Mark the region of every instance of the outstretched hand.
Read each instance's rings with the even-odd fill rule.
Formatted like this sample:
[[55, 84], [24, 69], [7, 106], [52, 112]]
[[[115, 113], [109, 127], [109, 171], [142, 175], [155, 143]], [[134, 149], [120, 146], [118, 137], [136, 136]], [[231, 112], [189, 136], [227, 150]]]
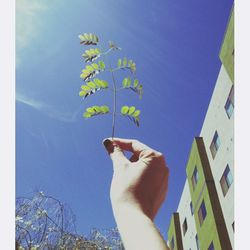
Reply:
[[[117, 208], [121, 205], [127, 205], [141, 211], [152, 220], [153, 220], [165, 198], [167, 191], [169, 171], [163, 155], [159, 152], [136, 140], [114, 138], [110, 138], [103, 141], [103, 143], [107, 150], [113, 162], [113, 166], [114, 172], [111, 185], [110, 195], [113, 209]], [[128, 160], [124, 154], [124, 151], [128, 151], [132, 152], [132, 157]]]

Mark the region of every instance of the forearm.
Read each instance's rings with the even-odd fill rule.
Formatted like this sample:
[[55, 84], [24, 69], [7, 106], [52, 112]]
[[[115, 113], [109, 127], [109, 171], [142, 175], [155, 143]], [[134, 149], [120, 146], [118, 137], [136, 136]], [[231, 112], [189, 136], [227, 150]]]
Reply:
[[148, 217], [139, 209], [133, 206], [123, 204], [117, 205], [113, 205], [113, 210], [117, 225], [119, 231], [124, 245], [126, 250], [136, 250], [140, 249], [149, 250], [168, 250], [166, 243], [160, 233], [155, 226], [152, 220]]

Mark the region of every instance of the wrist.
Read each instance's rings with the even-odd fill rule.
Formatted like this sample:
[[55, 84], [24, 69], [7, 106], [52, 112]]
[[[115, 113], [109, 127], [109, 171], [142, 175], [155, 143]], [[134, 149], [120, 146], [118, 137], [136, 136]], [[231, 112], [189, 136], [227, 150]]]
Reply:
[[143, 210], [140, 205], [134, 202], [123, 202], [119, 201], [121, 202], [112, 202], [112, 207], [114, 216], [117, 223], [118, 224], [123, 223], [124, 221], [127, 223], [131, 222], [132, 223], [136, 220], [138, 219], [143, 220], [151, 220]]

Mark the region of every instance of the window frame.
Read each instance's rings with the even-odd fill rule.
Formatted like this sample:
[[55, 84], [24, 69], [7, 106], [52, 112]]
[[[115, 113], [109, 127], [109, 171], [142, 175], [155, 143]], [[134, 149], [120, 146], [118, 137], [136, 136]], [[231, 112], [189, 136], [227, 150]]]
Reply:
[[203, 199], [200, 206], [198, 210], [198, 217], [200, 225], [201, 227], [203, 224], [203, 223], [207, 216], [207, 212], [205, 204], [204, 199]]
[[186, 216], [182, 224], [183, 235], [185, 236], [186, 233], [188, 229], [188, 226]]
[[[221, 189], [224, 197], [225, 197], [229, 190], [231, 185], [232, 185], [233, 181], [233, 178], [229, 165], [227, 164], [225, 169], [220, 180]], [[231, 176], [230, 177], [230, 178], [227, 177]]]
[[193, 204], [191, 200], [190, 205], [191, 214], [193, 217], [194, 211]]
[[194, 191], [196, 187], [199, 179], [199, 175], [198, 170], [196, 164], [195, 167], [193, 171], [193, 173], [191, 179], [192, 184], [193, 188]]
[[170, 242], [170, 249], [173, 250], [174, 250], [175, 246], [174, 237], [173, 235], [172, 238]]
[[212, 241], [209, 246], [208, 249], [209, 250], [215, 250], [214, 246], [213, 241]]
[[200, 244], [199, 239], [197, 234], [196, 233], [195, 238], [197, 250], [200, 250]]
[[230, 119], [233, 113], [234, 109], [234, 86], [233, 84], [231, 88], [225, 104], [224, 107], [227, 115], [229, 119]]
[[216, 130], [213, 137], [212, 141], [209, 148], [210, 148], [210, 151], [213, 159], [215, 159], [215, 155], [216, 156], [221, 144], [219, 135], [217, 131], [218, 130]]

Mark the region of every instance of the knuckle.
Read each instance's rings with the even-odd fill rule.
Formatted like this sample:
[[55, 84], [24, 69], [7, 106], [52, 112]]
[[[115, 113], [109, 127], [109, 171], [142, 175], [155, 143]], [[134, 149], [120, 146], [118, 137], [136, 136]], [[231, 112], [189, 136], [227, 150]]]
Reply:
[[155, 152], [156, 156], [161, 157], [163, 157], [164, 159], [163, 153], [156, 151]]
[[135, 139], [132, 139], [132, 142], [135, 144], [139, 144], [140, 143], [139, 140]]

